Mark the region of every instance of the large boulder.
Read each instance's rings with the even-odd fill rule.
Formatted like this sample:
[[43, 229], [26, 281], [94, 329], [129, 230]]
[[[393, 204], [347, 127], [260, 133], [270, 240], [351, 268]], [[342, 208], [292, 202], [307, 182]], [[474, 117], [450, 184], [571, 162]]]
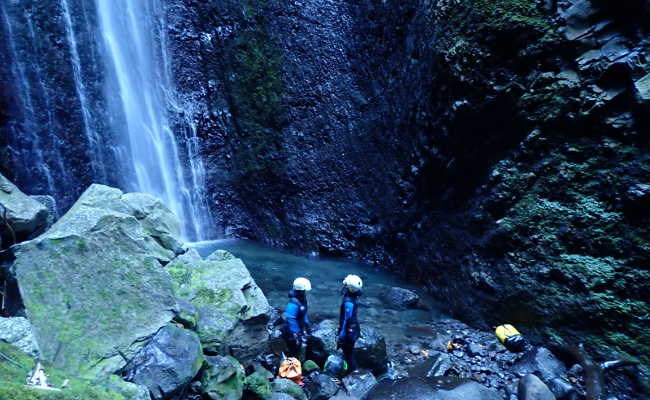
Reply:
[[266, 326], [271, 310], [268, 301], [251, 276], [243, 262], [226, 251], [218, 250], [203, 260], [196, 250], [192, 249], [177, 258], [166, 268], [172, 277], [176, 294], [190, 303], [198, 310], [197, 331], [206, 352], [214, 354], [229, 352], [242, 361], [248, 360], [263, 352], [268, 338]]
[[521, 376], [536, 373], [541, 377], [543, 381], [548, 382], [554, 378], [564, 375], [566, 372], [566, 368], [563, 363], [554, 356], [551, 351], [543, 347], [537, 347], [526, 353], [517, 363], [514, 368]]
[[[355, 356], [360, 367], [371, 370], [374, 374], [379, 375], [386, 372], [388, 360], [385, 339], [378, 330], [369, 326], [362, 326], [361, 331], [361, 337], [355, 344]], [[319, 324], [315, 325], [311, 336], [308, 340], [307, 354], [307, 358], [315, 361], [320, 365], [324, 365], [328, 355], [336, 352], [336, 335], [337, 323], [332, 320], [323, 320]]]
[[[92, 371], [92, 375], [110, 373], [120, 369], [143, 345], [142, 338], [152, 336], [173, 318], [176, 302], [170, 277], [162, 266], [174, 256], [174, 252], [162, 246], [159, 239], [153, 237], [142, 223], [143, 219], [127, 213], [133, 209], [127, 197], [119, 190], [100, 185], [91, 185], [72, 208], [45, 233], [37, 238], [21, 244], [17, 250], [14, 268], [20, 291], [42, 357], [70, 373], [79, 373]], [[179, 222], [170, 211], [163, 219]]]
[[33, 357], [38, 357], [38, 349], [36, 343], [33, 338], [31, 325], [27, 319], [23, 317], [15, 317], [11, 318], [0, 318], [0, 340], [4, 341]]
[[331, 376], [321, 373], [314, 373], [305, 379], [305, 383], [304, 388], [310, 400], [327, 400], [334, 396], [339, 391], [340, 387]]
[[197, 374], [204, 361], [201, 345], [196, 333], [173, 325], [169, 325], [162, 328], [153, 338], [125, 367], [126, 379], [131, 382], [148, 387], [154, 400], [167, 399], [173, 397], [185, 388]]
[[245, 374], [242, 366], [235, 358], [228, 356], [207, 356], [206, 359], [209, 366], [203, 374], [201, 379], [203, 392], [209, 399], [216, 400], [240, 400], [243, 394]]
[[307, 396], [303, 389], [299, 385], [292, 381], [288, 379], [275, 379], [272, 385], [272, 389], [274, 393], [280, 393], [285, 394], [293, 399], [298, 400], [307, 400]]
[[387, 307], [400, 310], [410, 308], [416, 308], [419, 302], [419, 295], [416, 293], [410, 290], [398, 287], [384, 287], [380, 294], [380, 298]]
[[[9, 180], [0, 174], [0, 233], [4, 240], [13, 241], [11, 230], [15, 236], [16, 241], [22, 241], [39, 234], [46, 229], [49, 215], [47, 208], [42, 204], [22, 192]], [[3, 219], [5, 215], [6, 210], [6, 222], [10, 228], [6, 227]]]

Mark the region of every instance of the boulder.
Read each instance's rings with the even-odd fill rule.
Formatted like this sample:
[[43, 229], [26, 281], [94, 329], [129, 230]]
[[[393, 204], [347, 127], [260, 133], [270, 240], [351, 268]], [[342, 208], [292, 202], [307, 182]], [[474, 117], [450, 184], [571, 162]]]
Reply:
[[[135, 216], [114, 210], [123, 208], [122, 195], [119, 190], [100, 185], [92, 185], [63, 217], [56, 222], [47, 232], [35, 239], [21, 244], [17, 249], [14, 270], [27, 315], [33, 327], [34, 336], [43, 358], [69, 373], [79, 373], [93, 371], [92, 375], [113, 373], [123, 367], [126, 359], [131, 359], [143, 345], [142, 338], [152, 336], [173, 318], [176, 302], [170, 277], [161, 264], [169, 261], [175, 254], [151, 236]], [[171, 213], [166, 218], [175, 219]], [[110, 206], [110, 198], [116, 203]]]
[[9, 180], [0, 174], [0, 217], [4, 218], [6, 210], [6, 223], [9, 225], [10, 229], [6, 227], [2, 219], [0, 219], [0, 233], [3, 240], [7, 240], [12, 243], [14, 234], [17, 242], [31, 238], [43, 232], [46, 228], [49, 214], [47, 208], [42, 204], [22, 192]]
[[[378, 330], [368, 326], [362, 326], [361, 331], [361, 338], [355, 343], [355, 356], [360, 367], [371, 370], [376, 376], [386, 372], [388, 360], [385, 340]], [[312, 336], [308, 339], [307, 358], [313, 360], [320, 365], [324, 365], [328, 355], [336, 352], [336, 333], [337, 323], [332, 320], [324, 320], [315, 326], [312, 332]]]
[[371, 390], [370, 390], [365, 398], [375, 400], [392, 400], [396, 399], [405, 400], [465, 400], [469, 399], [476, 400], [501, 400], [501, 394], [497, 391], [483, 386], [476, 382], [457, 379], [449, 377], [436, 377], [434, 378], [405, 378], [394, 380], [382, 380]]
[[521, 360], [516, 363], [513, 369], [522, 376], [534, 373], [537, 373], [543, 381], [547, 382], [554, 378], [566, 374], [566, 369], [563, 363], [554, 356], [551, 351], [543, 347], [538, 347], [531, 350], [524, 355]]
[[223, 353], [227, 350], [241, 361], [253, 360], [256, 355], [264, 353], [268, 339], [266, 324], [272, 310], [266, 298], [251, 276], [243, 262], [226, 251], [218, 250], [204, 260], [193, 248], [186, 253], [176, 258], [167, 268], [172, 278], [176, 294], [196, 307], [198, 314], [197, 331], [206, 352], [215, 354]]
[[47, 221], [45, 230], [49, 229], [53, 224], [59, 217], [56, 200], [53, 196], [49, 195], [30, 195], [31, 198], [37, 201], [46, 207], [48, 212]]
[[27, 319], [23, 317], [1, 318], [0, 316], [0, 339], [19, 349], [32, 357], [38, 358], [38, 348], [33, 338], [31, 325]]
[[413, 308], [417, 307], [419, 300], [419, 296], [414, 292], [407, 289], [396, 287], [387, 287], [381, 291], [380, 298], [387, 307], [399, 310], [409, 308]]
[[299, 385], [292, 381], [288, 379], [275, 379], [272, 384], [272, 389], [274, 393], [280, 393], [285, 394], [296, 400], [307, 400], [307, 396], [303, 389]]
[[124, 369], [126, 380], [148, 388], [154, 400], [167, 399], [172, 397], [180, 392], [189, 384], [199, 371], [204, 361], [200, 342], [196, 333], [173, 325], [169, 325], [162, 328], [153, 338], [127, 365]]
[[519, 379], [517, 395], [519, 400], [556, 400], [556, 398], [546, 384], [536, 376], [531, 374]]
[[355, 355], [359, 366], [371, 370], [376, 375], [381, 375], [387, 371], [388, 360], [386, 344], [384, 336], [379, 331], [372, 327], [364, 326], [361, 330], [361, 338], [355, 343]]
[[561, 378], [554, 378], [548, 383], [548, 387], [557, 399], [568, 400], [578, 396], [577, 391], [575, 387], [565, 380]]
[[342, 380], [345, 387], [348, 393], [352, 396], [359, 399], [363, 398], [377, 383], [375, 376], [371, 373], [366, 371], [362, 373], [353, 373], [347, 376]]
[[283, 393], [272, 393], [270, 397], [263, 399], [266, 400], [295, 400], [295, 398], [287, 394]]
[[245, 390], [254, 394], [258, 398], [262, 399], [266, 399], [272, 396], [272, 386], [270, 381], [273, 377], [271, 373], [268, 371], [262, 369], [257, 371], [256, 371], [246, 377], [244, 381], [244, 386]]
[[305, 379], [305, 383], [304, 388], [310, 400], [327, 400], [334, 396], [338, 392], [340, 388], [332, 377], [326, 374], [320, 373], [314, 373]]
[[201, 378], [203, 392], [209, 399], [216, 400], [240, 400], [243, 394], [245, 374], [242, 366], [235, 358], [228, 356], [207, 356], [208, 367]]

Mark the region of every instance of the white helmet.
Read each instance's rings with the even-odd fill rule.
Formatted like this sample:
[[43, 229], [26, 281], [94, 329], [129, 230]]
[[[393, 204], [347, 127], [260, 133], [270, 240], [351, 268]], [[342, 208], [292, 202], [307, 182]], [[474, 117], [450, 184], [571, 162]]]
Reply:
[[293, 288], [294, 290], [303, 291], [310, 291], [311, 289], [311, 284], [309, 280], [303, 277], [299, 277], [294, 280], [293, 284]]
[[349, 291], [354, 293], [359, 291], [362, 289], [363, 283], [360, 277], [356, 275], [349, 275], [343, 280], [343, 284]]

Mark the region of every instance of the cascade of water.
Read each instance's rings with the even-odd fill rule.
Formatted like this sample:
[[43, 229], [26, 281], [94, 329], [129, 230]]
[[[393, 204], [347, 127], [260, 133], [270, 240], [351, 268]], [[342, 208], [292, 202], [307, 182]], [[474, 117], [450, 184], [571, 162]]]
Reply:
[[[195, 153], [191, 155], [187, 172], [182, 167], [179, 148], [172, 126], [170, 113], [177, 111], [176, 92], [170, 70], [170, 61], [167, 51], [164, 10], [160, 0], [96, 0], [100, 27], [105, 43], [105, 49], [116, 87], [108, 87], [107, 91], [114, 97], [119, 93], [119, 100], [111, 106], [124, 115], [124, 126], [114, 126], [114, 130], [124, 138], [124, 144], [128, 151], [116, 151], [119, 163], [131, 170], [124, 175], [128, 189], [146, 192], [162, 198], [183, 222], [183, 232], [186, 239], [195, 240], [205, 235], [203, 222], [209, 218], [207, 206], [196, 198], [204, 198], [197, 189], [202, 186], [203, 172]], [[185, 147], [191, 152], [197, 151], [188, 142]], [[191, 181], [188, 186], [188, 175]]]
[[[36, 122], [36, 114], [31, 92], [31, 85], [27, 77], [24, 64], [20, 58], [16, 48], [12, 23], [4, 7], [0, 3], [0, 10], [7, 32], [7, 43], [11, 59], [12, 57], [11, 71], [19, 93], [18, 97], [22, 103], [23, 116], [22, 133], [30, 137], [31, 147], [31, 153], [34, 158], [33, 162], [26, 157], [19, 158], [23, 165], [19, 167], [24, 171], [29, 171], [32, 167], [28, 164], [35, 163], [35, 168], [39, 170], [39, 174], [45, 177], [46, 183], [46, 188], [48, 193], [55, 193], [55, 186], [53, 177], [44, 159]], [[19, 136], [22, 134], [14, 132], [14, 135]]]
[[76, 91], [80, 104], [85, 134], [89, 145], [89, 149], [91, 156], [91, 166], [95, 181], [105, 181], [107, 176], [99, 139], [98, 134], [93, 125], [90, 109], [86, 95], [86, 88], [82, 77], [81, 66], [77, 43], [67, 0], [61, 0], [67, 38], [70, 51], [74, 82]]

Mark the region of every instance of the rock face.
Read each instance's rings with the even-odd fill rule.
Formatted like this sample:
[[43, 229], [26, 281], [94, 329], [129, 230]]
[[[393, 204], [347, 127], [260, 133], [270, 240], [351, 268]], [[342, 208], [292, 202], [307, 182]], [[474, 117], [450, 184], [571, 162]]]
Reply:
[[[44, 234], [33, 240], [22, 244], [16, 253], [14, 268], [27, 315], [34, 328], [34, 336], [44, 359], [71, 373], [99, 372], [110, 373], [124, 366], [123, 356], [130, 358], [142, 347], [141, 338], [153, 335], [173, 318], [176, 302], [170, 277], [161, 264], [169, 261], [174, 255], [173, 248], [163, 247], [159, 236], [152, 236], [146, 228], [149, 216], [139, 214], [142, 196], [124, 195], [118, 190], [99, 185], [92, 185], [68, 212]], [[150, 216], [161, 221], [163, 226], [179, 226], [172, 213], [161, 213]], [[165, 210], [161, 204], [156, 210]]]
[[197, 252], [192, 249], [174, 260], [167, 268], [172, 277], [177, 295], [191, 303], [197, 309], [198, 315], [197, 331], [206, 352], [215, 354], [225, 352], [228, 348], [242, 361], [248, 360], [264, 351], [268, 336], [265, 326], [271, 311], [268, 301], [251, 276], [243, 262], [226, 251], [218, 250], [203, 260]]
[[8, 228], [0, 219], [0, 237], [3, 243], [8, 242], [8, 245], [14, 244], [12, 240], [21, 241], [33, 237], [43, 232], [47, 226], [48, 218], [49, 214], [47, 209], [44, 205], [20, 191], [14, 184], [2, 175], [0, 175], [0, 218], [4, 218], [4, 214], [6, 210], [6, 222], [10, 228]]
[[198, 373], [204, 362], [200, 341], [195, 333], [172, 325], [168, 325], [162, 328], [153, 338], [127, 365], [124, 370], [127, 380], [140, 385], [146, 386], [154, 399], [158, 400], [171, 398], [182, 391]]
[[369, 372], [366, 372], [358, 374], [354, 373], [347, 376], [342, 380], [344, 386], [347, 392], [354, 398], [361, 399], [371, 390], [373, 386], [377, 384], [377, 381], [373, 374]]
[[[177, 68], [185, 93], [206, 108], [197, 111], [212, 196], [220, 203], [220, 217], [229, 233], [297, 248], [352, 256], [385, 265], [430, 288], [466, 320], [487, 328], [486, 316], [509, 322], [558, 346], [564, 340], [586, 340], [594, 350], [650, 354], [644, 322], [634, 316], [648, 314], [647, 291], [648, 213], [630, 212], [626, 194], [631, 187], [648, 183], [648, 88], [648, 5], [634, 1], [623, 7], [597, 0], [555, 2], [442, 0], [328, 2], [326, 7], [319, 1], [255, 3], [186, 0], [173, 10], [171, 46], [185, 58]], [[607, 328], [611, 319], [626, 321], [616, 329]], [[633, 287], [631, 298], [623, 288]]]
[[37, 345], [33, 338], [31, 325], [27, 319], [22, 317], [4, 318], [0, 318], [0, 340], [5, 341], [29, 355], [33, 357], [38, 357], [39, 354]]

